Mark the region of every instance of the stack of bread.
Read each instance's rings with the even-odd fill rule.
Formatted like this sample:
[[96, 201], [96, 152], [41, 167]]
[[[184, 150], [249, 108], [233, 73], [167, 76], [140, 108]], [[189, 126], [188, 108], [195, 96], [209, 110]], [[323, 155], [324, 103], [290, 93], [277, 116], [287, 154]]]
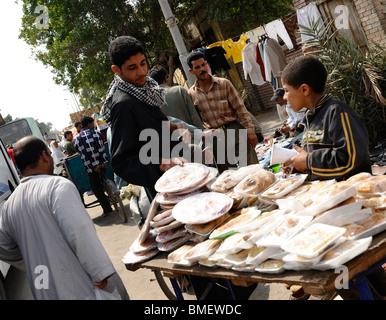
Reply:
[[[370, 209], [371, 201], [365, 201], [375, 197], [382, 198], [384, 194], [383, 185], [385, 177], [374, 177], [368, 174], [361, 173], [346, 181], [338, 182], [334, 180], [309, 182], [305, 182], [304, 176], [292, 176], [284, 180], [280, 179], [258, 196], [277, 204], [279, 209], [262, 212], [255, 206], [245, 208], [234, 213], [218, 227], [214, 229], [206, 240], [198, 245], [187, 244], [180, 252], [172, 253], [168, 260], [170, 263], [190, 265], [199, 264], [209, 267], [231, 268], [238, 271], [273, 273], [283, 272], [287, 270], [306, 270], [310, 269], [323, 270], [332, 269], [347, 262], [367, 250], [372, 241], [372, 237], [386, 229], [386, 221], [385, 208], [380, 206]], [[354, 235], [348, 232], [353, 225], [359, 226], [361, 232]], [[373, 185], [368, 197], [364, 197], [364, 186]]]
[[[345, 181], [338, 182], [333, 180], [306, 182], [306, 175], [292, 175], [284, 179], [258, 167], [249, 166], [240, 170], [226, 171], [217, 178], [208, 189], [197, 191], [191, 187], [178, 191], [159, 193], [157, 197], [161, 204], [154, 200], [150, 209], [147, 221], [141, 231], [137, 243], [131, 246], [131, 258], [146, 253], [150, 255], [155, 250], [169, 252], [168, 261], [174, 264], [188, 265], [201, 264], [205, 266], [229, 268], [239, 271], [277, 273], [287, 270], [305, 270], [309, 269], [324, 270], [331, 269], [352, 259], [366, 250], [372, 242], [372, 237], [386, 229], [386, 210], [385, 205], [386, 177], [360, 173]], [[237, 212], [235, 205], [236, 195], [255, 199], [252, 206], [246, 202]], [[165, 203], [175, 195], [178, 199]], [[201, 168], [193, 170], [196, 177]], [[209, 173], [205, 176], [201, 173], [201, 183]], [[261, 209], [269, 204], [271, 209]], [[201, 184], [195, 179], [196, 186]], [[186, 195], [186, 190], [192, 193]]]

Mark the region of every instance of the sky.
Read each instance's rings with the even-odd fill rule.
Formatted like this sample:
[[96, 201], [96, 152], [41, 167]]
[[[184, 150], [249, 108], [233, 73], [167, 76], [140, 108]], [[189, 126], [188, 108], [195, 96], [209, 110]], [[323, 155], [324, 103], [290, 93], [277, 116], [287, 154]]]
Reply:
[[0, 38], [2, 42], [0, 53], [0, 92], [1, 96], [0, 103], [0, 113], [5, 118], [9, 113], [13, 118], [32, 117], [40, 122], [52, 123], [54, 129], [60, 131], [72, 123], [69, 114], [77, 111], [77, 106], [73, 96], [66, 87], [57, 85], [53, 80], [53, 73], [40, 62], [36, 61], [32, 56], [31, 49], [24, 41], [18, 38], [21, 28], [22, 6], [22, 0], [17, 4], [12, 0], [0, 0], [0, 11], [1, 15], [0, 22]]

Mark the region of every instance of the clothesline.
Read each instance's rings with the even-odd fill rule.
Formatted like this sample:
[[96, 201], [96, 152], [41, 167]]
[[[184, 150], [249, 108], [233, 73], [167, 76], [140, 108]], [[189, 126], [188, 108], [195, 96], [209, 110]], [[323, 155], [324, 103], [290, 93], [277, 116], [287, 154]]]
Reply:
[[[302, 8], [305, 8], [311, 5], [311, 4], [315, 4], [318, 5], [326, 1], [324, 0], [314, 0], [314, 1], [309, 3], [304, 7]], [[288, 17], [284, 20], [281, 21], [284, 23], [290, 20], [296, 15], [297, 15], [297, 11], [295, 11]], [[242, 34], [249, 32], [248, 30], [247, 32], [243, 32], [241, 35], [231, 38], [234, 42], [235, 41], [240, 38]], [[264, 25], [261, 25], [255, 28], [254, 29], [260, 28], [264, 28]]]

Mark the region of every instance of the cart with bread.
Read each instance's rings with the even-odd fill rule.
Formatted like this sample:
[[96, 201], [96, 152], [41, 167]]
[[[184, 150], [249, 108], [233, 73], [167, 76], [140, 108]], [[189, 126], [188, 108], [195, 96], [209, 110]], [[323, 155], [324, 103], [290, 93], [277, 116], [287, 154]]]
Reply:
[[151, 205], [145, 222], [136, 240], [131, 244], [122, 260], [128, 270], [134, 271], [141, 267], [155, 271], [163, 290], [168, 291], [160, 276], [170, 279], [175, 294], [165, 292], [168, 298], [183, 298], [177, 279], [184, 275], [190, 275], [220, 279], [241, 286], [248, 286], [256, 282], [301, 285], [307, 294], [321, 295], [336, 292], [344, 298], [351, 296], [353, 292], [358, 293], [362, 299], [373, 299], [373, 291], [369, 286], [366, 275], [386, 264], [386, 175], [376, 176], [369, 173], [360, 173], [344, 181], [329, 180], [307, 182], [305, 174], [294, 174], [283, 178], [281, 174], [268, 171], [260, 165], [252, 165], [234, 170], [227, 170], [219, 175], [216, 169], [200, 164], [191, 163], [169, 169], [154, 185], [158, 193]]

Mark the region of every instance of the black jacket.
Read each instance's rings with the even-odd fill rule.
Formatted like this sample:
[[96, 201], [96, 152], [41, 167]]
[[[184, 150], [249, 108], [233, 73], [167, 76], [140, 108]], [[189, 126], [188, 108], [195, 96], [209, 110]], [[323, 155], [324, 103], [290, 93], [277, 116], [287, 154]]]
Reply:
[[[149, 189], [153, 196], [155, 193], [154, 186], [156, 182], [162, 174], [160, 167], [160, 157], [169, 158], [170, 154], [167, 144], [170, 143], [172, 149], [176, 142], [170, 142], [169, 135], [165, 133], [162, 141], [162, 123], [164, 120], [164, 133], [168, 119], [163, 113], [160, 108], [145, 104], [134, 97], [118, 89], [117, 89], [113, 97], [111, 111], [111, 162], [114, 172], [120, 177], [129, 183], [145, 187]], [[142, 139], [146, 141], [140, 141], [140, 136], [142, 132]], [[150, 150], [150, 146], [154, 147]]]
[[313, 111], [309, 111], [303, 121], [306, 128], [303, 137], [302, 144], [304, 149], [308, 152], [307, 159], [307, 167], [310, 171], [310, 180], [320, 180], [335, 179], [339, 181], [347, 178], [359, 172], [371, 172], [368, 148], [368, 133], [359, 116], [352, 108], [345, 103], [327, 95], [322, 98], [316, 105]]

